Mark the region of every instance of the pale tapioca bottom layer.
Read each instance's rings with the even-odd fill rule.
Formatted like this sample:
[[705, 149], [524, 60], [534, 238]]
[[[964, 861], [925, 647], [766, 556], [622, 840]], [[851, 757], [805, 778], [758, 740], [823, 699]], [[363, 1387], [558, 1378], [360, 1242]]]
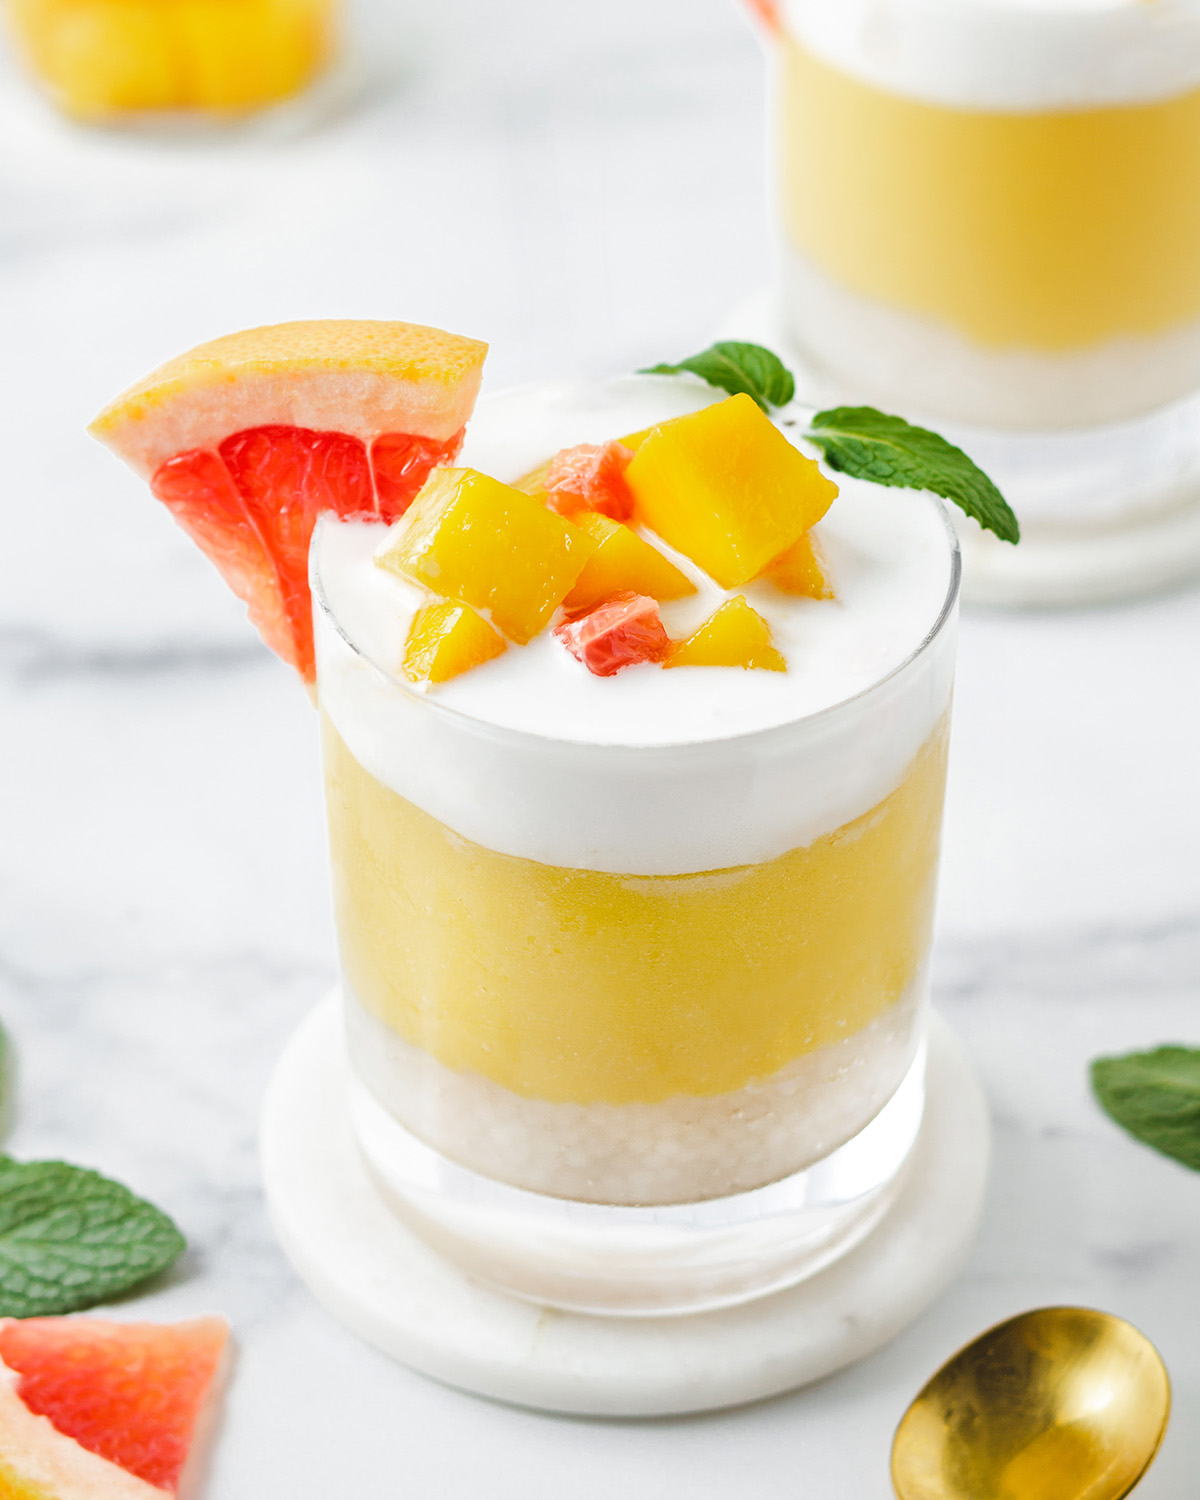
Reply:
[[860, 396], [986, 427], [1034, 430], [1096, 425], [1127, 420], [1177, 400], [1200, 387], [1200, 322], [1191, 321], [1157, 335], [1120, 337], [1075, 350], [1052, 351], [984, 346], [932, 317], [882, 303], [837, 284], [794, 246], [783, 256], [783, 299], [789, 333], [802, 349]]
[[914, 1056], [927, 983], [922, 973], [897, 1000], [856, 1033], [798, 1057], [772, 1075], [732, 1092], [707, 1097], [677, 1096], [653, 1103], [559, 1103], [524, 1097], [479, 1074], [452, 1070], [371, 1015], [351, 994], [346, 996], [350, 1057], [361, 1080], [406, 1129], [445, 1156], [474, 1171], [513, 1186], [558, 1197], [605, 1204], [646, 1205], [694, 1202], [757, 1188], [810, 1166], [857, 1134], [894, 1094]]

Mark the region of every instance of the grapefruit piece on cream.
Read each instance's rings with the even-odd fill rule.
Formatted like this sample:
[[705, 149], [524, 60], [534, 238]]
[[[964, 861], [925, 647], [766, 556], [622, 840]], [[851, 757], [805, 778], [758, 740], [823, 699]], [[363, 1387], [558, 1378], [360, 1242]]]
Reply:
[[617, 522], [628, 520], [633, 514], [634, 498], [623, 476], [634, 456], [633, 451], [618, 441], [610, 441], [600, 445], [582, 444], [559, 451], [550, 463], [545, 476], [546, 503], [554, 510], [573, 519], [578, 511], [598, 512]]
[[570, 653], [594, 675], [608, 678], [628, 666], [643, 662], [663, 662], [670, 653], [671, 643], [659, 616], [657, 601], [647, 596], [627, 592], [615, 596], [585, 613], [556, 626], [554, 633]]
[[276, 325], [225, 336], [170, 361], [106, 407], [89, 429], [142, 476], [245, 603], [265, 642], [311, 682], [315, 673], [307, 560], [312, 531], [319, 514], [374, 515], [390, 522], [404, 513], [434, 466], [454, 460], [478, 392], [487, 345], [418, 324], [362, 321], [312, 321]]
[[170, 1325], [113, 1322], [94, 1318], [66, 1317], [0, 1321], [0, 1494], [7, 1500], [187, 1500], [195, 1493], [209, 1430], [214, 1424], [228, 1342], [228, 1326], [222, 1318], [206, 1317]]

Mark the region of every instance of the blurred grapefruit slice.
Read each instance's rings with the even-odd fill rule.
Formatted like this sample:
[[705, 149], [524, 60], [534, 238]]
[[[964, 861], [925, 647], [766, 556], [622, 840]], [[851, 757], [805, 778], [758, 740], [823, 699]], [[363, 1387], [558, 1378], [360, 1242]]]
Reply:
[[307, 556], [314, 523], [323, 510], [345, 516], [373, 514], [390, 521], [403, 513], [433, 466], [454, 460], [479, 387], [487, 345], [417, 324], [361, 321], [314, 321], [276, 325], [225, 336], [167, 363], [108, 406], [89, 429], [140, 474], [221, 572], [272, 649], [312, 682], [314, 666]]
[[228, 1326], [222, 1318], [206, 1317], [170, 1325], [110, 1322], [102, 1319], [67, 1317], [0, 1321], [0, 1494], [9, 1500], [186, 1500], [199, 1475], [208, 1429], [213, 1425], [228, 1341]]

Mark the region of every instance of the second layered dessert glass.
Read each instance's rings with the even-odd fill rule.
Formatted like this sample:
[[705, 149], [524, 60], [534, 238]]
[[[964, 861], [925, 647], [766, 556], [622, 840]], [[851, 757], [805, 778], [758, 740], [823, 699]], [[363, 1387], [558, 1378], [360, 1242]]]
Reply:
[[983, 600], [1039, 603], [1097, 600], [1173, 581], [1200, 569], [1200, 103], [1200, 2], [1181, 0], [781, 0], [773, 45], [781, 246], [781, 309], [789, 336], [809, 360], [827, 404], [864, 398], [944, 427], [947, 420], [1013, 502], [1026, 534], [1019, 555], [986, 545], [968, 531], [968, 585]]
[[[474, 1272], [535, 1299], [602, 1312], [652, 1313], [731, 1303], [808, 1275], [862, 1237], [884, 1211], [921, 1125], [924, 1020], [952, 673], [958, 568], [952, 532], [937, 500], [848, 482], [818, 530], [837, 597], [793, 599], [761, 581], [740, 591], [768, 621], [788, 671], [636, 665], [610, 678], [593, 677], [548, 634], [424, 693], [398, 670], [421, 591], [374, 566], [382, 525], [322, 520], [314, 540], [312, 573], [335, 898], [358, 1137], [370, 1167], [400, 1213]], [[565, 444], [605, 440], [702, 407], [715, 397], [687, 383], [636, 378], [591, 388], [522, 392], [481, 405], [459, 462], [511, 481]], [[727, 595], [674, 553], [698, 593], [662, 607], [671, 635], [685, 633]]]

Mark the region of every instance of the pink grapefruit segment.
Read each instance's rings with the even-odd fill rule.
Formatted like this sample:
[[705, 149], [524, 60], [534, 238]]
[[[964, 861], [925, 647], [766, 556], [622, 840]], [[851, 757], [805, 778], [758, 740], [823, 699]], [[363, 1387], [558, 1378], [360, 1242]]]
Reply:
[[477, 394], [487, 345], [417, 324], [327, 321], [278, 325], [227, 336], [171, 361], [112, 403], [92, 424], [92, 431], [142, 475], [243, 601], [267, 644], [312, 682], [314, 665], [307, 554], [316, 517], [329, 510], [340, 516], [375, 515], [391, 522], [405, 511], [435, 465], [453, 462]]
[[94, 1318], [64, 1317], [0, 1322], [0, 1357], [6, 1378], [0, 1408], [0, 1494], [51, 1500], [76, 1500], [77, 1496], [149, 1497], [175, 1495], [215, 1392], [228, 1341], [228, 1326], [222, 1318], [208, 1317], [170, 1325], [116, 1323]]
[[315, 675], [311, 605], [307, 566], [309, 545], [318, 515], [329, 510], [343, 517], [375, 514], [390, 522], [405, 512], [435, 462], [451, 462], [462, 442], [461, 430], [445, 442], [387, 433], [373, 442], [374, 471], [365, 445], [353, 436], [275, 425], [241, 431], [223, 440], [216, 452], [202, 449], [180, 454], [161, 465], [151, 479], [151, 489], [216, 565], [231, 588], [247, 605], [249, 616], [267, 644], [311, 682]]
[[581, 444], [559, 451], [550, 463], [544, 480], [549, 508], [570, 518], [580, 510], [594, 511], [620, 522], [630, 520], [634, 510], [634, 498], [623, 475], [634, 457], [633, 451], [618, 441], [610, 441], [601, 445]]
[[663, 662], [670, 653], [671, 643], [659, 616], [657, 601], [647, 596], [624, 592], [554, 627], [554, 633], [570, 653], [594, 675], [608, 678], [628, 666], [644, 662]]

